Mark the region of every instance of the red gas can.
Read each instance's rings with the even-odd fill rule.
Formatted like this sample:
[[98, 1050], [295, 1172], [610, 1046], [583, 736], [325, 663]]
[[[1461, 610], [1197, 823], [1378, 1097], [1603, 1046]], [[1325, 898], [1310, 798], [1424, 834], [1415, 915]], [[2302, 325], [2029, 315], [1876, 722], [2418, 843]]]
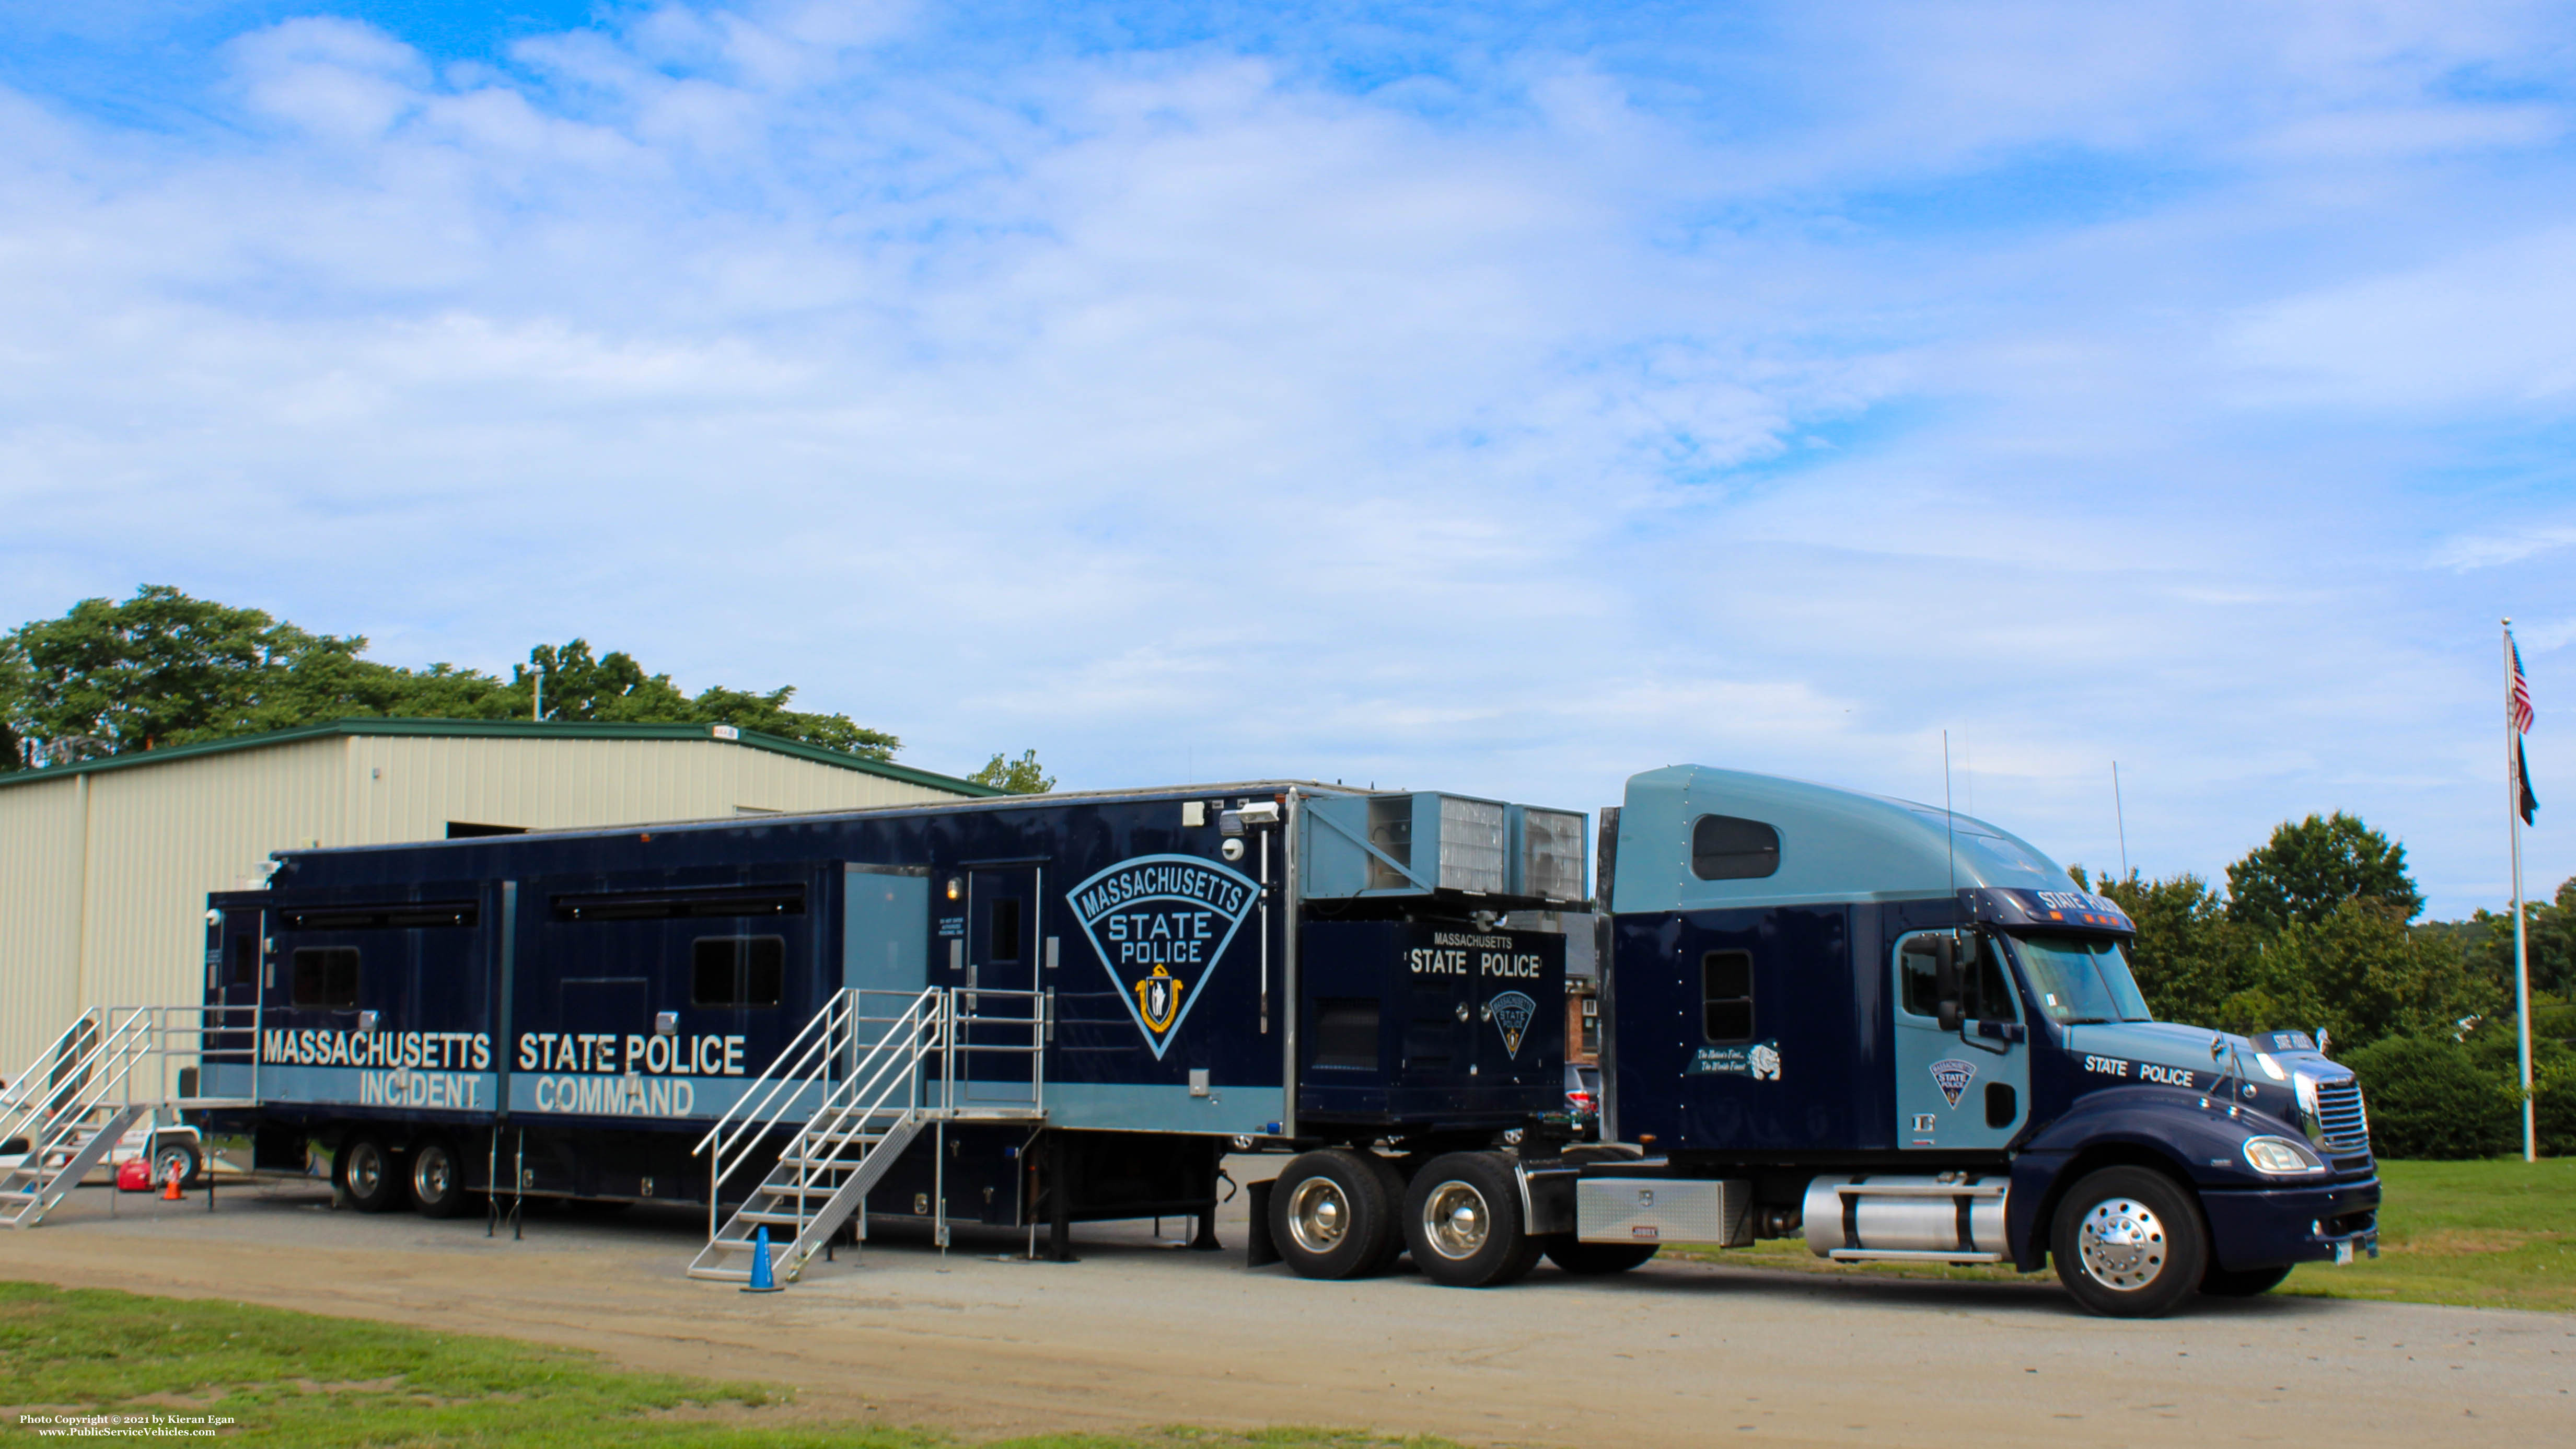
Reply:
[[116, 1173], [116, 1184], [120, 1190], [130, 1192], [150, 1191], [153, 1187], [150, 1163], [141, 1159], [132, 1159], [119, 1164]]

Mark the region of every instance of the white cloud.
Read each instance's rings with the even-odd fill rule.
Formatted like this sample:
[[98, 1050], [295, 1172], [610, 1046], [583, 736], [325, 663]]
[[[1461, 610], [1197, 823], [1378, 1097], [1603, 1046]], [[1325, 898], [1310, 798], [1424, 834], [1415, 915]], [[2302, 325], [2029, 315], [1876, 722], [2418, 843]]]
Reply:
[[[2285, 815], [2348, 806], [2405, 836], [2442, 909], [2463, 909], [2492, 869], [2490, 738], [2494, 616], [2576, 617], [2576, 590], [2553, 564], [2571, 491], [2544, 460], [2509, 489], [2459, 483], [2563, 422], [2567, 292], [2557, 271], [2576, 221], [2542, 47], [2559, 13], [2402, 7], [1792, 10], [1748, 50], [1677, 34], [1652, 66], [1623, 51], [1497, 53], [1432, 83], [1340, 88], [1298, 52], [1212, 42], [1160, 53], [985, 50], [943, 67], [936, 16], [902, 10], [662, 7], [617, 24], [520, 42], [507, 66], [448, 70], [353, 22], [293, 20], [233, 43], [231, 109], [200, 133], [153, 134], [0, 95], [1, 604], [28, 618], [150, 578], [376, 638], [383, 657], [502, 665], [533, 641], [586, 633], [696, 684], [798, 682], [805, 701], [899, 731], [934, 769], [1032, 745], [1074, 782], [1287, 772], [1604, 803], [1627, 771], [1695, 757], [1931, 799], [1949, 727], [1980, 812], [2067, 858], [2114, 857], [2107, 762], [2122, 760], [2134, 861], [2215, 871]], [[2514, 78], [2515, 100], [2461, 95], [2468, 72]]]

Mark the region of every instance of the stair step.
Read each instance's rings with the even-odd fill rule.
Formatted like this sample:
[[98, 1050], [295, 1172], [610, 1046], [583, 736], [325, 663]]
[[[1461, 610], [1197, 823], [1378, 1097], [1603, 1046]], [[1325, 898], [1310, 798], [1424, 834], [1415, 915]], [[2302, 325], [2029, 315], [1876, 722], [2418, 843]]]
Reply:
[[742, 1283], [749, 1283], [751, 1276], [750, 1270], [691, 1266], [686, 1275], [693, 1279]]
[[805, 1216], [787, 1213], [758, 1212], [746, 1209], [734, 1213], [735, 1220], [754, 1224], [787, 1225], [802, 1228], [809, 1219]]

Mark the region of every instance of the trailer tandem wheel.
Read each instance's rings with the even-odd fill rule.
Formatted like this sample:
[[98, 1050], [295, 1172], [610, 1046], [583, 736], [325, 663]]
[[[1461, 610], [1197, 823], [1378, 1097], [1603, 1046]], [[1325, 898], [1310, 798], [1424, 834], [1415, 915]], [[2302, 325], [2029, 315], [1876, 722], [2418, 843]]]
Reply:
[[1405, 1197], [1404, 1232], [1416, 1266], [1427, 1276], [1450, 1287], [1506, 1286], [1527, 1274], [1541, 1255], [1543, 1242], [1525, 1232], [1518, 1185], [1508, 1159], [1495, 1152], [1454, 1152], [1435, 1158], [1415, 1175]]
[[1393, 1167], [1373, 1155], [1340, 1147], [1303, 1153], [1288, 1162], [1270, 1191], [1271, 1237], [1282, 1258], [1303, 1278], [1348, 1279], [1382, 1273], [1403, 1245], [1395, 1220], [1401, 1193], [1395, 1190]]
[[464, 1187], [458, 1156], [449, 1140], [434, 1137], [420, 1141], [413, 1147], [407, 1177], [412, 1205], [421, 1215], [433, 1218], [452, 1218], [465, 1212], [469, 1195]]
[[335, 1156], [334, 1171], [350, 1205], [360, 1212], [377, 1213], [389, 1210], [402, 1200], [403, 1192], [399, 1167], [382, 1137], [362, 1132], [345, 1139]]

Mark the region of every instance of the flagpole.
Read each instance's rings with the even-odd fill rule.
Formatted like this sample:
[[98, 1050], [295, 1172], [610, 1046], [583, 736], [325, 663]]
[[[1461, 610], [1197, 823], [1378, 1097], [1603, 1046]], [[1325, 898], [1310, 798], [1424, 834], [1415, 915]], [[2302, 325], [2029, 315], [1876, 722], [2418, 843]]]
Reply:
[[2519, 840], [2523, 784], [2518, 722], [2514, 719], [2515, 655], [2508, 617], [2503, 622], [2504, 664], [2507, 699], [2506, 735], [2512, 904], [2514, 927], [2517, 1021], [2525, 1162], [2536, 1162], [2536, 1127], [2533, 1092], [2529, 988]]

